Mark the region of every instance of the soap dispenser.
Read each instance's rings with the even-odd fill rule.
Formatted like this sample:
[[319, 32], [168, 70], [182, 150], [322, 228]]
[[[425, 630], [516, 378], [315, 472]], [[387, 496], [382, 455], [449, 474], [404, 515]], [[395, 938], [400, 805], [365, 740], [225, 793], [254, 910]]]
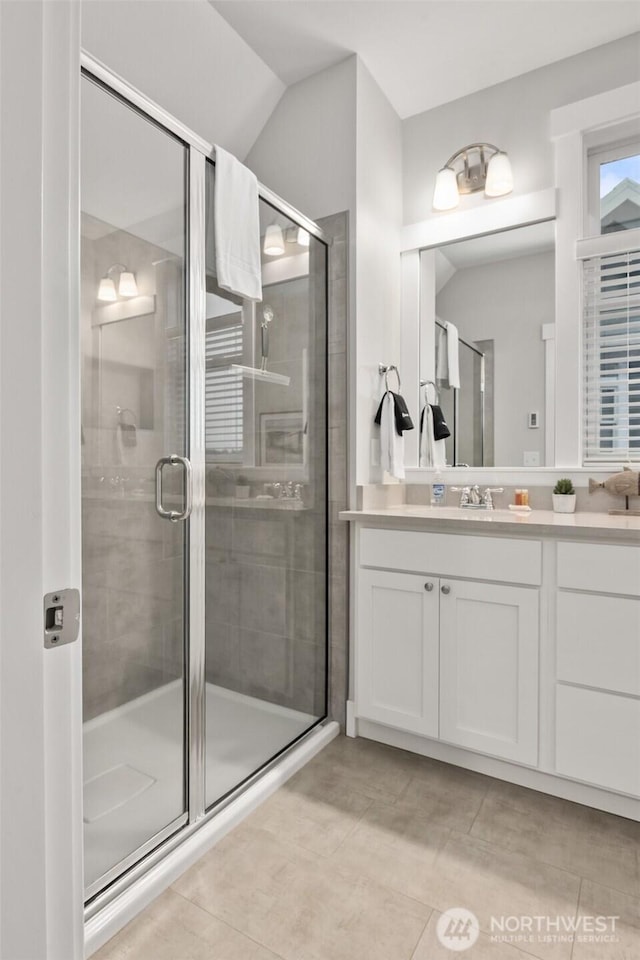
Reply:
[[444, 506], [446, 498], [446, 488], [443, 477], [437, 469], [432, 484], [431, 506]]

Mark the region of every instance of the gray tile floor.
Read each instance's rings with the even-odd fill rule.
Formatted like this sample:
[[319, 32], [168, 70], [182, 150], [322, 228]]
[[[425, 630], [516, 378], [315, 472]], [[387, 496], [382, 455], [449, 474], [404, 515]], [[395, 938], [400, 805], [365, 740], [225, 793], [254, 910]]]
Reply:
[[[375, 743], [340, 737], [197, 863], [160, 898], [93, 956], [98, 960], [441, 960], [458, 956], [475, 960], [525, 960], [532, 957], [566, 960], [640, 960], [640, 824]], [[615, 942], [546, 942], [534, 933], [528, 942], [502, 943], [490, 939], [490, 918], [500, 916], [616, 916]], [[438, 941], [437, 924], [443, 910], [461, 906], [476, 913], [481, 931], [475, 945], [456, 954]]]

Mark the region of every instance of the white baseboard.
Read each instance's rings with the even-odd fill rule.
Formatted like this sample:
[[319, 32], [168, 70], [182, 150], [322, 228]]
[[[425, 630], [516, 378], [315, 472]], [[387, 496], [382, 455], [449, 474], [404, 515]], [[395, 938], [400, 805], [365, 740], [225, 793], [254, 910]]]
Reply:
[[339, 734], [339, 725], [334, 721], [326, 724], [310, 734], [301, 744], [293, 748], [255, 782], [216, 815], [193, 828], [185, 827], [186, 838], [146, 873], [85, 923], [85, 959], [94, 953], [165, 890], [183, 873], [281, 786]]
[[357, 717], [357, 731], [359, 736], [488, 775], [492, 777], [631, 819], [640, 822], [640, 800], [632, 797], [614, 793], [538, 770], [469, 751], [455, 746], [402, 731]]
[[357, 737], [357, 721], [355, 713], [355, 702], [347, 699], [346, 706], [346, 726], [345, 730], [346, 736], [353, 738]]

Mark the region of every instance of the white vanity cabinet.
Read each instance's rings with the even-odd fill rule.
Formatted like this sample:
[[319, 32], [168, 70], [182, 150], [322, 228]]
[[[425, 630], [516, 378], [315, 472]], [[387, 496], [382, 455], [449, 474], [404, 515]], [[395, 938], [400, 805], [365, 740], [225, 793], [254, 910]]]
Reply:
[[509, 760], [532, 765], [537, 764], [538, 701], [539, 587], [541, 575], [541, 550], [539, 542], [384, 530], [365, 528], [360, 532], [360, 568], [358, 573], [356, 702], [357, 716]]
[[440, 611], [440, 739], [473, 750], [525, 764], [536, 765], [538, 753], [538, 660], [539, 638], [539, 590], [477, 581], [442, 580]]
[[439, 724], [438, 708], [439, 698], [439, 597], [437, 581], [420, 575], [373, 569], [362, 569], [359, 576], [358, 593], [359, 646], [358, 653], [358, 708], [361, 715], [375, 721], [429, 737], [437, 737]]
[[591, 515], [566, 516], [537, 511], [524, 521], [508, 513], [460, 518], [460, 511], [407, 506], [402, 508], [345, 513], [347, 519], [358, 519], [354, 541], [355, 607], [349, 732], [616, 813], [640, 821], [640, 521]]
[[556, 680], [555, 767], [559, 774], [609, 789], [640, 797], [640, 546], [582, 544], [559, 542], [558, 547], [558, 583], [556, 629]]

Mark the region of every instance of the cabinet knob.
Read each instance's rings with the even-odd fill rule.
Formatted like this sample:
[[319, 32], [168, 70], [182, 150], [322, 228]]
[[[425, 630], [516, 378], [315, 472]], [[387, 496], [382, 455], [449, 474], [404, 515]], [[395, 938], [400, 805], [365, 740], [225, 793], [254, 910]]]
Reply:
[[449, 594], [451, 590], [450, 586], [446, 585], [442, 585], [441, 590], [442, 594], [447, 595]]
[[434, 587], [433, 583], [431, 582], [426, 582], [424, 586], [426, 591], [429, 592], [433, 591]]

